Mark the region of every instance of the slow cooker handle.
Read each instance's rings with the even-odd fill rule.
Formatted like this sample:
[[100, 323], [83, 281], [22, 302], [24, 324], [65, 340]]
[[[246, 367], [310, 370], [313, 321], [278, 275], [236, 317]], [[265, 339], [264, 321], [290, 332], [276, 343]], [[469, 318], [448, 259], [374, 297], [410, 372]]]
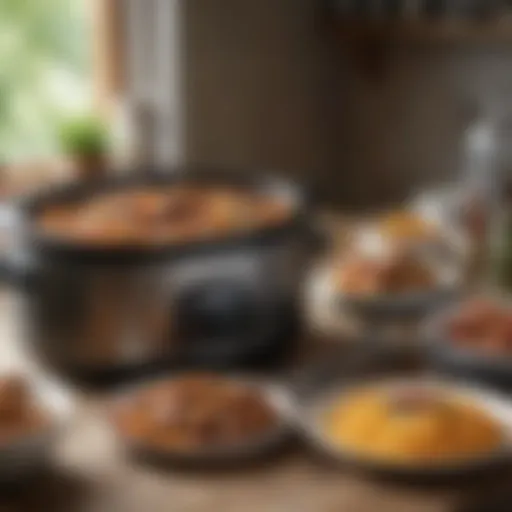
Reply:
[[28, 291], [28, 290], [32, 289], [35, 282], [35, 273], [33, 270], [33, 265], [23, 255], [7, 255], [4, 250], [0, 257], [0, 283], [7, 284], [15, 288]]
[[22, 248], [21, 224], [15, 207], [9, 204], [5, 204], [0, 207], [0, 283], [4, 283], [23, 290], [31, 288], [35, 278], [34, 267], [28, 256]]

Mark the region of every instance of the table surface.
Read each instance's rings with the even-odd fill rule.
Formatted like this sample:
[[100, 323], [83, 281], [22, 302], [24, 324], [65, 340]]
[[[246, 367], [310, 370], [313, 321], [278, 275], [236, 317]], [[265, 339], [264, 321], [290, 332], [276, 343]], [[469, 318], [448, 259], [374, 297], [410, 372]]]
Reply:
[[[125, 458], [104, 421], [100, 396], [78, 393], [76, 415], [57, 447], [55, 470], [41, 481], [0, 499], [0, 511], [30, 511], [34, 510], [101, 512], [175, 511], [180, 512], [261, 512], [332, 512], [336, 511], [353, 512], [446, 512], [455, 510], [462, 497], [466, 498], [474, 491], [471, 485], [461, 489], [450, 488], [411, 488], [388, 482], [378, 482], [346, 470], [328, 468], [296, 446], [266, 465], [236, 471], [204, 473], [156, 470], [133, 463]], [[40, 371], [24, 352], [20, 340], [19, 298], [11, 294], [0, 294], [0, 315], [1, 363], [6, 368], [36, 372]]]

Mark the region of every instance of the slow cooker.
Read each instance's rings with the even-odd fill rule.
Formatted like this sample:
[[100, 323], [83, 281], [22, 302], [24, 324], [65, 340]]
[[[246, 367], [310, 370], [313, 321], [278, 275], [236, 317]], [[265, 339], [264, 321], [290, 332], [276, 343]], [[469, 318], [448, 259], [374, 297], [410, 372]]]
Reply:
[[[24, 322], [30, 347], [46, 362], [65, 373], [95, 375], [139, 371], [176, 365], [237, 368], [275, 363], [292, 352], [299, 338], [301, 291], [303, 276], [313, 249], [307, 201], [302, 190], [294, 184], [258, 173], [250, 176], [214, 170], [181, 169], [163, 174], [148, 173], [113, 179], [91, 184], [70, 184], [51, 189], [19, 202], [14, 208], [13, 232], [19, 235], [15, 249], [5, 254], [1, 265], [3, 277], [23, 290]], [[165, 186], [184, 183], [236, 186], [292, 201], [293, 213], [279, 224], [194, 242], [132, 247], [97, 247], [51, 238], [36, 227], [35, 218], [44, 207], [86, 199], [100, 193], [144, 185]]]

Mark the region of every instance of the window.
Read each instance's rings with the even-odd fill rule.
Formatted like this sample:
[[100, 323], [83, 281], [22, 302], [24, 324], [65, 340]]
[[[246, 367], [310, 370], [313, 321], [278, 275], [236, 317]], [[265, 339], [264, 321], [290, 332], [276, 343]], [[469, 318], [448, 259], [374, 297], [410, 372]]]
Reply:
[[70, 112], [89, 107], [92, 98], [91, 69], [91, 32], [85, 5], [91, 0], [0, 0], [0, 162], [4, 163], [51, 155], [57, 151], [56, 138], [56, 128], [62, 116]]

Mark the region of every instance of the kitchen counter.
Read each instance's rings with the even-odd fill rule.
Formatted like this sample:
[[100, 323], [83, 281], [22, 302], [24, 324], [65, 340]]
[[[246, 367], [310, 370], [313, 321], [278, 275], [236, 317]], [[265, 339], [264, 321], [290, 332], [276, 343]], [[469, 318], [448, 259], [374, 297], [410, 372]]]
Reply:
[[[136, 465], [123, 457], [103, 420], [101, 398], [89, 394], [77, 393], [77, 415], [58, 447], [56, 470], [42, 480], [0, 498], [0, 511], [32, 511], [137, 512], [141, 511], [156, 512], [337, 512], [446, 512], [454, 511], [462, 496], [470, 496], [474, 489], [474, 482], [464, 490], [408, 487], [374, 481], [347, 471], [329, 469], [308, 456], [300, 447], [292, 447], [274, 460], [262, 466], [229, 472], [211, 473], [160, 471]], [[0, 297], [0, 315], [1, 361], [5, 368], [18, 368], [39, 371], [16, 341], [20, 335], [17, 318], [18, 304], [15, 296], [3, 293]]]

